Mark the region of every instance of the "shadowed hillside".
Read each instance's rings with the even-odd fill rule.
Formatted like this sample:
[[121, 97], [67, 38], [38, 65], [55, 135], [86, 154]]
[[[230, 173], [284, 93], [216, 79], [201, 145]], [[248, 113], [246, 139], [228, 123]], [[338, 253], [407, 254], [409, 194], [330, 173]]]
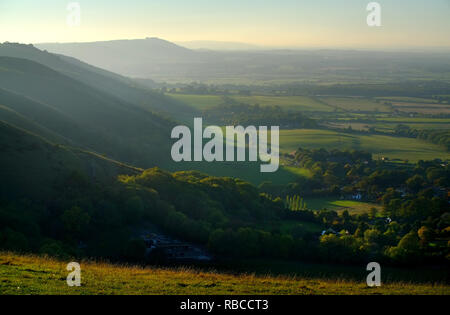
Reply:
[[[20, 58], [31, 60], [46, 66], [71, 78], [75, 79], [109, 94], [119, 98], [123, 101], [140, 106], [148, 110], [163, 113], [169, 115], [174, 118], [185, 115], [192, 116], [195, 111], [181, 103], [150, 90], [136, 85], [137, 84], [128, 78], [90, 65], [82, 62], [74, 58], [61, 55], [57, 55], [42, 51], [31, 45], [27, 45], [11, 43], [0, 44], [0, 56]], [[107, 55], [106, 51], [102, 59]]]
[[6, 57], [0, 57], [0, 87], [11, 92], [1, 91], [0, 104], [16, 112], [64, 138], [72, 140], [75, 144], [89, 149], [132, 164], [147, 167], [157, 164], [161, 165], [170, 156], [169, 149], [170, 130], [173, 124], [161, 117], [132, 104], [124, 101], [30, 60]]
[[22, 198], [27, 198], [31, 200], [45, 200], [53, 191], [57, 181], [73, 172], [85, 174], [93, 179], [104, 181], [109, 181], [119, 174], [133, 174], [139, 172], [139, 169], [78, 149], [55, 144], [33, 134], [0, 121], [0, 162], [1, 168], [0, 199], [10, 200]]

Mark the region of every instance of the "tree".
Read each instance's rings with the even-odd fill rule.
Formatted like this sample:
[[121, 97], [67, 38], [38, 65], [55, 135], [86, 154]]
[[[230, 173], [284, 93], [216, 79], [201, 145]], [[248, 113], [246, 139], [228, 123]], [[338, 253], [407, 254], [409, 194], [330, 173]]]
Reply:
[[89, 224], [91, 218], [90, 218], [89, 214], [84, 211], [79, 207], [75, 206], [70, 209], [65, 211], [61, 216], [61, 220], [63, 223], [66, 230], [74, 237], [80, 237], [86, 230]]
[[133, 196], [127, 200], [125, 206], [127, 213], [127, 220], [131, 223], [136, 223], [140, 221], [143, 215], [144, 211], [144, 204], [142, 200], [139, 196]]
[[403, 237], [399, 242], [397, 246], [393, 247], [390, 247], [387, 251], [388, 256], [392, 258], [395, 261], [405, 263], [412, 262], [418, 259], [420, 249], [419, 242], [419, 237], [415, 231], [411, 231]]
[[417, 233], [420, 240], [420, 243], [421, 247], [426, 247], [431, 240], [432, 238], [432, 230], [425, 226], [422, 226], [418, 231]]
[[39, 252], [43, 254], [46, 254], [53, 257], [66, 258], [68, 257], [68, 254], [64, 251], [62, 242], [54, 240], [49, 239], [45, 241], [45, 242], [40, 248]]
[[29, 243], [26, 237], [21, 233], [13, 230], [9, 228], [7, 228], [3, 230], [3, 231], [0, 235], [0, 248], [8, 250], [19, 251], [25, 251], [29, 249]]
[[124, 251], [124, 255], [127, 260], [137, 261], [141, 261], [144, 260], [146, 252], [146, 246], [143, 240], [130, 240], [126, 246]]
[[407, 180], [406, 183], [407, 187], [414, 192], [418, 192], [425, 184], [426, 183], [424, 178], [423, 177], [423, 176], [417, 174]]

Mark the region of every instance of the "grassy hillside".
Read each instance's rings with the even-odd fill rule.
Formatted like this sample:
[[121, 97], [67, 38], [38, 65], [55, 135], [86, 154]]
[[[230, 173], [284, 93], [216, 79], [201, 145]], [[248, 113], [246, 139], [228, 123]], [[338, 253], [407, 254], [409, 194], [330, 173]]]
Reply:
[[[1, 96], [0, 104], [20, 113], [33, 121], [65, 138], [69, 138], [79, 146], [104, 154], [116, 159], [144, 167], [149, 167], [166, 160], [170, 153], [170, 132], [172, 123], [135, 105], [126, 102], [42, 65], [29, 60], [6, 57], [0, 57], [0, 85], [5, 89], [16, 94], [13, 98], [10, 94]], [[28, 104], [30, 100], [40, 105]]]
[[82, 62], [74, 58], [61, 55], [57, 55], [42, 51], [31, 45], [26, 45], [11, 43], [0, 44], [0, 56], [21, 58], [33, 61], [46, 66], [69, 77], [82, 82], [97, 89], [119, 98], [123, 101], [129, 102], [147, 109], [151, 111], [165, 113], [174, 117], [186, 115], [192, 115], [192, 109], [179, 102], [173, 100], [160, 94], [136, 85], [136, 83], [130, 79], [122, 76], [90, 65]]
[[54, 144], [38, 136], [0, 121], [0, 163], [1, 167], [0, 198], [7, 200], [17, 198], [27, 198], [41, 200], [46, 198], [52, 193], [55, 181], [63, 176], [75, 171], [86, 174], [97, 179], [107, 179], [123, 173], [133, 174], [139, 170], [121, 163], [107, 159], [83, 150]]
[[82, 124], [71, 117], [62, 113], [61, 111], [48, 105], [0, 88], [0, 120], [39, 135], [53, 142], [58, 143], [75, 144], [87, 146], [94, 146], [95, 132], [86, 128]]
[[230, 295], [273, 294], [296, 295], [325, 294], [433, 294], [446, 295], [450, 294], [450, 290], [448, 286], [436, 284], [419, 284], [397, 283], [382, 284], [380, 288], [368, 288], [363, 278], [361, 282], [340, 280], [330, 281], [319, 279], [310, 279], [290, 277], [279, 277], [247, 275], [236, 275], [216, 273], [183, 268], [174, 269], [145, 268], [134, 266], [122, 266], [105, 263], [81, 262], [82, 287], [68, 287], [66, 283], [67, 272], [65, 268], [68, 262], [34, 256], [23, 256], [2, 252], [0, 256], [0, 294], [140, 294], [163, 294]]

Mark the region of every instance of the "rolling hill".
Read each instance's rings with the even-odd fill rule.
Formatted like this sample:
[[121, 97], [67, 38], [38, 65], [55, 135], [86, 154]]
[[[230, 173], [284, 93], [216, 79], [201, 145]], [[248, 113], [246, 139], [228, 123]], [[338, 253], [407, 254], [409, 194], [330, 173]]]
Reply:
[[81, 146], [84, 145], [89, 146], [91, 139], [95, 138], [95, 134], [81, 127], [75, 120], [50, 106], [0, 88], [0, 119], [13, 125], [41, 136], [49, 140], [57, 143], [77, 145]]
[[447, 53], [421, 53], [343, 50], [290, 50], [286, 49], [272, 50], [224, 51], [191, 50], [158, 38], [146, 38], [144, 39], [107, 41], [83, 43], [37, 44], [38, 48], [74, 57], [88, 63], [120, 74], [138, 78], [148, 78], [159, 81], [178, 82], [190, 82], [194, 81], [239, 84], [298, 82], [302, 81], [336, 83], [400, 82], [407, 80], [419, 80], [440, 79], [448, 81], [450, 72], [450, 60]]
[[88, 43], [46, 44], [37, 44], [37, 48], [48, 50], [48, 51], [74, 57], [104, 69], [125, 75], [133, 76], [145, 73], [150, 74], [154, 71], [158, 71], [158, 67], [161, 65], [180, 64], [180, 70], [182, 65], [188, 62], [201, 62], [196, 52], [161, 39], [155, 38], [145, 38], [147, 39], [125, 40], [120, 40]]
[[[0, 45], [0, 56], [27, 59], [43, 65], [66, 76], [86, 84], [92, 87], [116, 97], [123, 101], [137, 105], [154, 112], [162, 113], [174, 119], [181, 115], [187, 115], [192, 117], [194, 111], [182, 103], [158, 93], [138, 85], [130, 79], [114, 73], [89, 65], [74, 58], [61, 55], [57, 55], [42, 51], [31, 45], [18, 44], [14, 43], [5, 43]], [[107, 59], [109, 52], [104, 52], [103, 58]]]
[[79, 149], [52, 143], [34, 134], [0, 121], [0, 173], [0, 200], [13, 200], [23, 198], [31, 200], [44, 200], [51, 195], [56, 181], [73, 172], [78, 172], [97, 180], [108, 181], [121, 173], [135, 174], [142, 170]]
[[47, 130], [42, 136], [54, 135], [49, 137], [54, 140], [63, 138], [70, 143], [100, 153], [105, 154], [116, 159], [144, 167], [149, 167], [157, 164], [162, 166], [169, 155], [169, 143], [171, 127], [173, 123], [141, 107], [118, 98], [31, 60], [7, 57], [0, 57], [0, 103], [3, 109], [0, 113], [0, 120], [4, 120], [10, 123], [18, 123], [21, 128], [29, 128], [31, 123], [36, 127]]
[[[178, 117], [192, 124], [192, 117], [197, 110], [174, 99], [175, 103], [190, 109], [172, 114], [167, 113], [171, 119], [167, 119], [133, 102], [128, 102], [86, 82], [101, 81], [96, 71], [84, 72], [84, 69], [73, 68], [80, 73], [76, 76], [65, 68], [66, 64], [57, 56], [41, 52], [31, 46], [12, 44], [0, 45], [0, 52], [9, 49], [9, 55], [16, 49], [25, 57], [32, 58], [52, 65], [53, 69], [30, 59], [8, 57], [0, 57], [0, 120], [39, 135], [53, 142], [82, 148], [143, 168], [157, 166], [174, 171], [194, 169], [220, 176], [236, 176], [259, 183], [262, 179], [258, 165], [215, 164], [212, 168], [211, 163], [173, 163], [170, 157], [170, 131]], [[115, 85], [126, 86], [120, 80], [112, 79]], [[63, 69], [61, 73], [54, 69]], [[81, 75], [87, 79], [81, 79]]]

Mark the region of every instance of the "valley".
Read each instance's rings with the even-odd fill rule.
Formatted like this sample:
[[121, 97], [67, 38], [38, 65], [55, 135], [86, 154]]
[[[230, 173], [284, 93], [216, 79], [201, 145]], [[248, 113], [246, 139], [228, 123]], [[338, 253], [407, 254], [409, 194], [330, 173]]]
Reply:
[[[27, 286], [26, 293], [65, 293], [59, 278], [61, 261], [91, 257], [108, 260], [112, 264], [89, 264], [88, 280], [114, 271], [123, 276], [126, 286], [90, 282], [76, 293], [185, 293], [288, 294], [371, 293], [360, 279], [363, 275], [350, 271], [371, 261], [379, 261], [387, 268], [388, 284], [375, 293], [448, 293], [446, 266], [448, 262], [449, 117], [450, 80], [446, 75], [446, 57], [441, 55], [442, 71], [404, 72], [404, 80], [399, 81], [394, 73], [385, 76], [385, 69], [361, 83], [356, 72], [334, 72], [328, 69], [337, 59], [369, 72], [361, 62], [372, 56], [369, 52], [240, 52], [232, 65], [220, 62], [228, 53], [192, 51], [167, 42], [149, 39], [126, 42], [120, 50], [116, 41], [108, 43], [111, 54], [102, 60], [90, 59], [98, 47], [94, 44], [58, 45], [68, 56], [43, 51], [33, 46], [8, 43], [0, 45], [0, 237], [2, 290], [13, 294], [13, 288]], [[268, 147], [277, 171], [264, 173], [251, 155], [245, 136], [232, 148], [239, 162], [219, 156], [218, 147], [209, 147], [210, 155], [203, 159], [203, 149], [186, 158], [172, 158], [179, 126], [186, 132], [183, 154], [196, 147], [205, 126], [218, 126], [213, 141], [226, 143], [226, 126], [279, 126], [279, 145], [269, 140]], [[135, 233], [149, 225], [155, 227], [163, 234], [201, 248], [213, 258], [202, 267], [186, 261], [173, 265], [165, 251], [148, 254], [146, 242]], [[116, 59], [129, 52], [129, 44], [159, 53], [149, 57], [154, 67], [162, 61], [169, 68], [144, 68], [155, 75], [151, 78], [136, 78], [144, 69], [137, 63], [133, 66]], [[192, 73], [187, 84], [186, 69], [204, 70], [211, 63], [224, 68], [218, 81], [209, 72]], [[273, 69], [274, 57], [279, 64], [281, 54], [301, 79]], [[239, 66], [255, 56], [260, 67], [249, 78]], [[32, 271], [43, 265], [48, 272], [45, 288], [38, 284]], [[387, 56], [397, 68], [405, 70], [398, 55]], [[319, 57], [332, 58], [324, 68], [316, 68]], [[428, 63], [429, 56], [408, 56], [412, 61]], [[174, 72], [168, 70], [174, 60], [186, 62]], [[230, 275], [226, 272], [244, 274], [250, 271], [258, 272], [256, 276]], [[305, 59], [312, 63], [302, 73], [295, 67], [305, 67]], [[186, 271], [177, 268], [185, 265], [200, 268]], [[9, 281], [19, 274], [25, 275], [24, 280]], [[158, 280], [169, 284], [164, 289], [157, 286]], [[137, 285], [142, 278], [148, 281], [148, 286]], [[134, 49], [132, 58], [144, 58]], [[120, 267], [123, 263], [139, 266], [131, 268]], [[209, 279], [203, 288], [199, 278]], [[169, 266], [175, 269], [159, 269], [155, 266]], [[135, 272], [141, 276], [126, 281]], [[219, 272], [202, 272], [217, 267]], [[163, 71], [167, 77], [158, 76], [158, 71]], [[299, 278], [286, 280], [288, 274]], [[204, 126], [196, 126], [200, 117]], [[81, 53], [83, 61], [74, 58]], [[422, 272], [409, 272], [417, 267]]]

